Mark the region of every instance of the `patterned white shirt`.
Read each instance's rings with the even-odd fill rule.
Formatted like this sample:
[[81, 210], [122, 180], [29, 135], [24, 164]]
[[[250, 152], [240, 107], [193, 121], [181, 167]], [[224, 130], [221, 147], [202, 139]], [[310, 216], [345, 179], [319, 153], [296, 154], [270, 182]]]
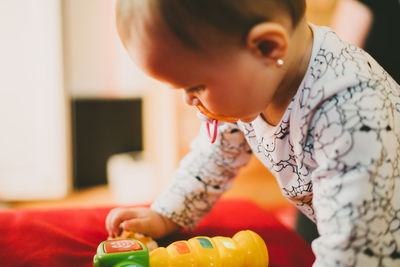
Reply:
[[174, 176], [173, 181], [152, 205], [152, 209], [168, 217], [184, 227], [193, 228], [210, 210], [223, 192], [227, 190], [240, 168], [247, 163], [252, 152], [274, 174], [284, 196], [317, 224], [320, 237], [313, 241], [312, 246], [316, 259], [314, 266], [400, 266], [400, 87], [379, 65], [376, 61], [361, 49], [341, 41], [330, 28], [311, 25], [314, 35], [313, 49], [307, 72], [298, 90], [278, 126], [271, 126], [260, 117], [249, 123], [226, 124], [220, 127], [216, 143], [210, 144], [203, 124], [200, 134], [192, 143], [192, 150], [182, 161]]

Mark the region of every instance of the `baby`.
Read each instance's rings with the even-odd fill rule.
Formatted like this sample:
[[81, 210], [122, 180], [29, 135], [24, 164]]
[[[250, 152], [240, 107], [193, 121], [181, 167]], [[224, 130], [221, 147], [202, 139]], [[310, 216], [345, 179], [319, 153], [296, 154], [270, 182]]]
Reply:
[[305, 0], [119, 0], [116, 5], [118, 30], [121, 40], [133, 61], [150, 76], [184, 92], [186, 102], [210, 117], [229, 122], [220, 126], [214, 144], [208, 141], [205, 123], [198, 137], [193, 141], [191, 151], [182, 161], [175, 173], [172, 182], [149, 208], [118, 208], [111, 211], [105, 222], [110, 236], [117, 236], [122, 229], [147, 234], [154, 238], [161, 238], [183, 227], [191, 229], [208, 213], [219, 198], [230, 186], [239, 169], [247, 163], [252, 153], [274, 174], [285, 197], [317, 224], [320, 237], [313, 241], [312, 246], [316, 259], [314, 266], [400, 266], [400, 87], [374, 59], [361, 49], [341, 41], [330, 28], [312, 25], [305, 19]]

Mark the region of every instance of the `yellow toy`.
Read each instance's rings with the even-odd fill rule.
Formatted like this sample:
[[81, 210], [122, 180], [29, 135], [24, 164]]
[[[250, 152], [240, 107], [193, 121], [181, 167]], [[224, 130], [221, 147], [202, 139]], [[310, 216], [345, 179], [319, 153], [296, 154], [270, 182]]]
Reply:
[[154, 250], [150, 254], [150, 267], [187, 267], [191, 266], [196, 267], [210, 266], [221, 267], [264, 267], [268, 266], [268, 255], [267, 248], [262, 238], [254, 232], [249, 230], [237, 232], [232, 238], [217, 236], [212, 238], [206, 237], [196, 237], [192, 238], [187, 241], [178, 241], [173, 243], [166, 248], [160, 247]]
[[103, 241], [98, 248], [97, 254], [94, 258], [94, 267], [105, 267], [111, 266], [118, 267], [126, 266], [147, 267], [207, 267], [211, 266], [216, 267], [268, 267], [268, 253], [267, 248], [262, 238], [254, 232], [249, 230], [245, 230], [237, 233], [231, 238], [219, 236], [211, 238], [203, 236], [194, 237], [186, 241], [178, 241], [173, 243], [166, 247], [159, 247], [148, 253], [148, 249], [139, 241], [132, 239], [124, 239]]

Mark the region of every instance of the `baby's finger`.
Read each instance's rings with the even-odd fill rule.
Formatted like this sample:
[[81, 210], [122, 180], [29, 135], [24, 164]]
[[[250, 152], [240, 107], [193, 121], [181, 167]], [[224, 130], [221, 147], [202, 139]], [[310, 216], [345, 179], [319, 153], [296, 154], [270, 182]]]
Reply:
[[122, 222], [120, 226], [121, 226], [122, 229], [127, 231], [136, 232], [148, 235], [149, 235], [153, 234], [150, 231], [149, 222], [148, 218], [133, 218], [135, 219], [126, 220]]
[[108, 214], [106, 218], [105, 225], [106, 223], [106, 229], [110, 237], [111, 236], [112, 236], [113, 229], [112, 228], [112, 221], [116, 213], [120, 212], [121, 210], [121, 208], [115, 208], [117, 209], [112, 209]]
[[123, 221], [135, 218], [138, 216], [137, 213], [138, 212], [134, 209], [120, 209], [113, 213], [111, 217], [110, 225], [112, 236], [114, 237], [119, 235], [121, 231], [121, 227], [120, 225]]

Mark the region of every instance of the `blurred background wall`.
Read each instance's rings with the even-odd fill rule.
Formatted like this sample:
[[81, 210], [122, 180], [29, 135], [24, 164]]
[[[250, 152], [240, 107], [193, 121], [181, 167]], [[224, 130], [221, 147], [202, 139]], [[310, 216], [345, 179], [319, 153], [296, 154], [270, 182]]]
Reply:
[[61, 198], [77, 188], [106, 183], [106, 160], [111, 154], [133, 151], [146, 151], [146, 160], [154, 163], [160, 182], [155, 187], [163, 185], [163, 180], [171, 173], [176, 162], [174, 138], [175, 134], [173, 96], [168, 90], [158, 90], [161, 85], [143, 75], [130, 61], [117, 36], [114, 21], [114, 1], [106, 0], [34, 0], [1, 0], [0, 5], [0, 102], [0, 200], [17, 200]]
[[13, 199], [52, 198], [61, 196], [66, 194], [70, 187], [69, 150], [69, 114], [67, 97], [63, 82], [63, 68], [61, 18], [61, 6], [59, 1], [44, 0], [32, 1], [14, 1], [2, 0], [0, 6], [0, 130], [0, 199]]
[[[197, 133], [200, 123], [193, 109], [184, 105], [179, 92], [173, 92], [162, 85], [148, 78], [131, 63], [116, 34], [114, 19], [114, 0], [1, 0], [0, 8], [0, 201], [62, 198], [78, 189], [107, 183], [107, 166], [110, 155], [137, 152], [141, 156], [122, 157], [115, 166], [115, 173], [123, 173], [127, 162], [129, 171], [145, 173], [150, 169], [153, 181], [140, 181], [153, 189], [150, 196], [157, 194], [169, 180], [180, 158], [187, 152], [190, 141]], [[313, 23], [328, 25], [336, 0], [308, 0], [308, 16]], [[265, 173], [255, 161], [250, 167]], [[146, 169], [134, 165], [139, 160]], [[138, 180], [135, 187], [141, 188]]]

